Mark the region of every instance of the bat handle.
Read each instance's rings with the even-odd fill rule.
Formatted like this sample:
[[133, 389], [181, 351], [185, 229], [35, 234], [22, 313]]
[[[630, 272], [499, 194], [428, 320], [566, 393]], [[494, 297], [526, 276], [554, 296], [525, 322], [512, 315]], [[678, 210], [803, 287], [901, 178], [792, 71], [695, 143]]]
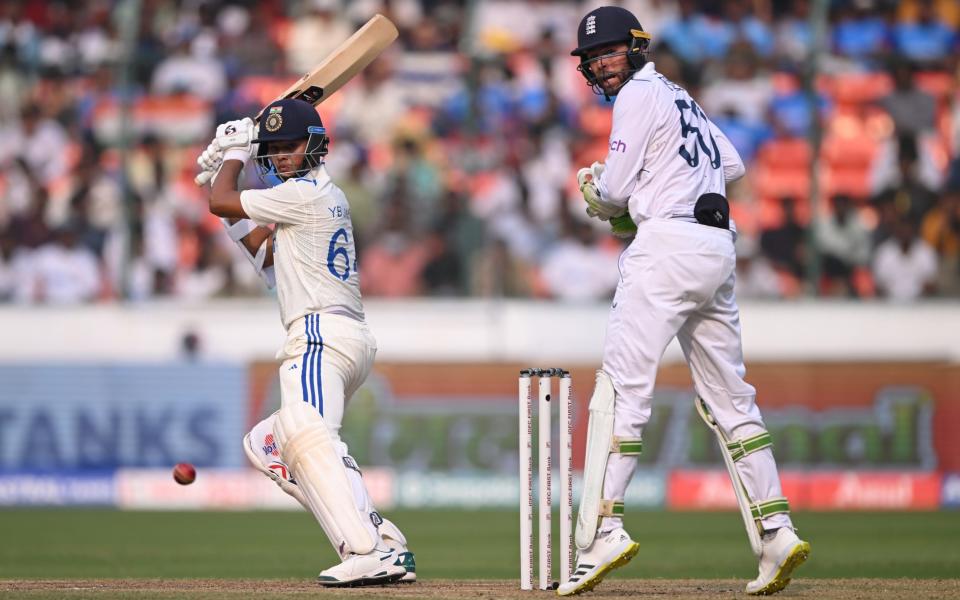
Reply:
[[196, 176], [194, 180], [197, 186], [201, 187], [209, 182], [213, 175], [213, 173], [209, 171], [204, 171]]

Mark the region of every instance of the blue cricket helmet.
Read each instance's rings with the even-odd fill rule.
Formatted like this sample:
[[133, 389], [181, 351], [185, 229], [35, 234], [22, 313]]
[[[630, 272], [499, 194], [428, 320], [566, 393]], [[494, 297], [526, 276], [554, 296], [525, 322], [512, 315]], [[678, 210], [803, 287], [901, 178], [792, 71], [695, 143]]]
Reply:
[[302, 176], [320, 164], [328, 152], [329, 137], [318, 113], [312, 104], [298, 99], [280, 99], [267, 106], [262, 112], [258, 127], [257, 138], [252, 141], [258, 144], [256, 159], [259, 168], [265, 173], [273, 169], [269, 159], [274, 155], [267, 153], [269, 143], [274, 142], [307, 139], [304, 167], [293, 175]]
[[282, 99], [273, 102], [263, 110], [258, 129], [258, 138], [253, 141], [257, 143], [262, 143], [274, 141], [287, 141], [307, 138], [309, 134], [308, 128], [313, 127], [323, 128], [322, 120], [313, 106], [306, 102], [296, 99]]
[[626, 58], [632, 72], [640, 70], [647, 61], [647, 53], [652, 36], [644, 31], [637, 17], [628, 10], [618, 6], [601, 6], [589, 12], [581, 21], [578, 28], [578, 46], [570, 54], [579, 57], [581, 62], [578, 69], [596, 93], [608, 96], [600, 87], [600, 83], [590, 71], [589, 64], [596, 60], [587, 58], [587, 52], [599, 48], [620, 44], [627, 44]]

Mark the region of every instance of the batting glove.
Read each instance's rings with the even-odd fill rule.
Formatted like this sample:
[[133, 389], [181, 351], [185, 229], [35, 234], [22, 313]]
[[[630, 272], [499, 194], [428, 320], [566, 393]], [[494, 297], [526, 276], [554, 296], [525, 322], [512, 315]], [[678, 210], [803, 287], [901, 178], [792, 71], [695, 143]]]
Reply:
[[253, 121], [250, 117], [239, 120], [229, 121], [218, 126], [214, 142], [224, 152], [222, 160], [239, 160], [245, 164], [249, 159], [253, 149], [252, 142], [255, 136], [255, 126]]
[[215, 179], [223, 163], [224, 157], [224, 152], [214, 139], [200, 155], [196, 161], [201, 171], [195, 178], [196, 183], [201, 186]]
[[216, 172], [222, 164], [224, 153], [215, 140], [213, 140], [197, 159], [198, 166], [204, 171]]
[[603, 171], [605, 165], [595, 161], [591, 166], [580, 169], [577, 174], [577, 180], [579, 188], [587, 205], [586, 211], [588, 216], [605, 221], [627, 214], [626, 208], [603, 201], [600, 196], [596, 183]]

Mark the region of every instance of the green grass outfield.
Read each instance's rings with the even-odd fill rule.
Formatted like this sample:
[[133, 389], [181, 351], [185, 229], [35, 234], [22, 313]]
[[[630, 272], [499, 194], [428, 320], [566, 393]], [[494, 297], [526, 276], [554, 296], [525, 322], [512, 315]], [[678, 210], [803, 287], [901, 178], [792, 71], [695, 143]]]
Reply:
[[[0, 579], [192, 578], [255, 579], [309, 578], [336, 560], [333, 552], [309, 514], [292, 512], [132, 512], [48, 509], [50, 510], [0, 510]], [[805, 578], [960, 578], [960, 512], [928, 513], [801, 513], [794, 516], [802, 537], [812, 543], [812, 557], [800, 574]], [[636, 559], [611, 577], [643, 578], [750, 579], [757, 570], [738, 513], [636, 512], [628, 516], [628, 529], [642, 547]], [[511, 511], [389, 511], [389, 515], [409, 536], [421, 579], [510, 579], [518, 577], [518, 515]]]

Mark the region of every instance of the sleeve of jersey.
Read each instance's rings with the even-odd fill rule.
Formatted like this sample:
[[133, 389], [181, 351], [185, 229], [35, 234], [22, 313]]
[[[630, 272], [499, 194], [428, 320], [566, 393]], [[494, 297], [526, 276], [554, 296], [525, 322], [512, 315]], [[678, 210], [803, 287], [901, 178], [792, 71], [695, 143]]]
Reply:
[[609, 142], [609, 150], [605, 163], [605, 168], [599, 179], [598, 188], [603, 201], [622, 206], [626, 205], [639, 180], [639, 176], [643, 167], [648, 146], [659, 120], [660, 109], [656, 105], [657, 97], [651, 84], [647, 82], [626, 85], [617, 97], [613, 110], [612, 127]]
[[307, 223], [310, 217], [309, 207], [305, 198], [298, 188], [296, 181], [289, 181], [272, 188], [242, 191], [240, 196], [241, 204], [246, 214], [258, 225], [283, 224], [302, 224]]
[[710, 120], [710, 130], [719, 148], [724, 174], [724, 178], [727, 183], [731, 182], [741, 178], [745, 173], [745, 167], [739, 154], [731, 142], [714, 123]]

